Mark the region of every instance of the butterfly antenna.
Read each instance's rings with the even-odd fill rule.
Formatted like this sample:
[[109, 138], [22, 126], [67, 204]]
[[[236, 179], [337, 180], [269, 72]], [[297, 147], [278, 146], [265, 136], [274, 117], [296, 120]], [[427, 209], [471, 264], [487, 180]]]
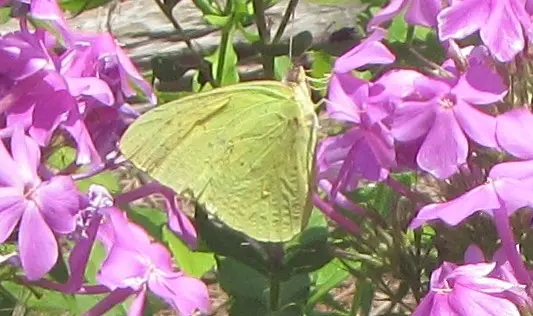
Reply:
[[289, 38], [289, 59], [292, 63], [293, 57], [293, 43], [294, 31], [295, 15], [294, 10], [291, 14], [291, 35]]

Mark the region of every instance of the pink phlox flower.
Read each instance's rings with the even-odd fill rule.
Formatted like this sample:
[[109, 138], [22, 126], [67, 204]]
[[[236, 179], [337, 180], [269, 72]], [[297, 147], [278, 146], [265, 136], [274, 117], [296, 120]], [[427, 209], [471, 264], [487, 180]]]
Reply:
[[[4, 134], [9, 135], [15, 127], [24, 127], [40, 146], [48, 145], [54, 132], [60, 127], [64, 127], [78, 143], [78, 162], [83, 163], [98, 160], [89, 137], [83, 139], [82, 135], [88, 135], [82, 122], [78, 122], [74, 119], [79, 112], [78, 106], [83, 103], [81, 99], [84, 94], [91, 93], [95, 95], [105, 95], [106, 87], [112, 99], [111, 92], [104, 81], [94, 78], [77, 78], [70, 80], [59, 72], [60, 58], [47, 50], [43, 42], [42, 33], [36, 32], [20, 31], [0, 38], [0, 51], [5, 61], [0, 69], [0, 82], [2, 86], [0, 90], [0, 111], [5, 118]], [[105, 96], [99, 100], [106, 100]]]
[[29, 280], [36, 280], [40, 278], [52, 268], [58, 259], [58, 246], [55, 234], [67, 234], [73, 232], [76, 226], [76, 215], [79, 210], [80, 197], [73, 181], [69, 176], [55, 176], [45, 181], [38, 176], [37, 172], [40, 162], [40, 149], [33, 139], [25, 135], [22, 129], [18, 128], [14, 131], [11, 141], [11, 156], [4, 145], [0, 143], [0, 197], [0, 242], [4, 242], [11, 234], [18, 223], [20, 223], [18, 238], [19, 251], [23, 268]]
[[62, 68], [65, 74], [71, 77], [96, 77], [106, 82], [113, 93], [115, 101], [115, 105], [120, 107], [127, 99], [137, 95], [137, 89], [154, 105], [156, 102], [156, 98], [149, 83], [144, 79], [130, 59], [112, 36], [108, 33], [95, 34], [71, 33], [74, 43], [63, 56], [62, 63]]
[[[491, 148], [499, 148], [496, 139], [496, 119], [476, 108], [475, 105], [485, 105], [500, 101], [507, 92], [507, 88], [504, 84], [502, 79], [492, 68], [488, 63], [480, 62], [477, 48], [471, 51], [474, 58], [466, 72], [450, 79], [434, 78], [423, 76], [411, 76], [415, 81], [408, 83], [408, 92], [414, 86], [416, 92], [402, 102], [396, 102], [391, 130], [395, 140], [402, 142], [409, 142], [424, 138], [417, 156], [417, 164], [421, 169], [430, 173], [440, 179], [445, 179], [457, 172], [459, 166], [465, 164], [469, 148], [467, 136], [474, 141], [483, 146]], [[443, 66], [452, 73], [458, 72], [451, 66], [452, 62], [446, 61]]]
[[414, 312], [413, 316], [449, 315], [460, 316], [483, 315], [490, 315], [497, 316], [502, 314], [519, 316], [520, 312], [515, 303], [507, 298], [510, 293], [517, 288], [516, 284], [509, 282], [490, 276], [490, 273], [496, 268], [496, 263], [485, 263], [467, 264], [459, 266], [445, 261], [441, 266], [434, 271], [431, 276], [429, 293], [424, 297]]
[[[521, 301], [526, 302], [532, 302], [525, 291], [525, 285], [520, 284], [517, 279], [514, 271], [510, 263], [505, 254], [503, 247], [500, 247], [493, 255], [491, 261], [496, 263], [496, 268], [488, 275], [514, 284], [515, 284], [516, 288], [510, 291], [516, 296], [521, 297]], [[465, 264], [473, 264], [487, 262], [487, 260], [483, 252], [480, 247], [471, 243], [465, 252], [464, 259]], [[520, 253], [519, 245], [516, 244], [517, 252]]]
[[162, 245], [153, 241], [141, 227], [127, 220], [125, 213], [116, 208], [108, 208], [108, 213], [104, 218], [104, 222], [100, 226], [98, 237], [107, 250], [107, 255], [97, 275], [98, 282], [106, 286], [112, 291], [127, 288], [132, 289], [136, 295], [129, 312], [130, 315], [143, 315], [143, 309], [147, 289], [163, 299], [182, 315], [190, 315], [197, 310], [203, 313], [208, 313], [210, 309], [210, 304], [206, 285], [199, 280], [188, 276], [174, 268], [172, 258], [168, 250]]
[[319, 146], [317, 159], [318, 171], [318, 180], [324, 190], [329, 191], [330, 183], [332, 184], [331, 191], [334, 199], [338, 190], [355, 189], [359, 176], [371, 180], [378, 180], [386, 178], [388, 174], [387, 168], [395, 164], [393, 140], [387, 128], [382, 122], [389, 114], [387, 106], [380, 103], [372, 103], [371, 100], [375, 92], [372, 88], [372, 84], [361, 79], [354, 77], [351, 71], [367, 64], [385, 64], [393, 62], [396, 57], [380, 42], [386, 34], [383, 29], [377, 28], [367, 39], [336, 60], [333, 73], [329, 83], [327, 109], [329, 117], [333, 119], [353, 124], [352, 128], [340, 135], [326, 138]]
[[526, 10], [525, 0], [464, 0], [462, 1], [452, 1], [450, 6], [443, 9], [438, 15], [438, 31], [440, 40], [444, 41], [450, 39], [462, 39], [475, 32], [478, 31], [483, 42], [498, 61], [506, 62], [511, 60], [524, 49], [527, 38], [531, 38], [533, 30], [530, 18], [530, 14]]
[[371, 29], [387, 21], [391, 20], [405, 9], [406, 10], [404, 19], [408, 24], [425, 26], [430, 27], [435, 27], [437, 24], [437, 16], [443, 6], [442, 0], [390, 0], [388, 5], [375, 14], [374, 15], [368, 25], [368, 29]]
[[478, 211], [482, 211], [490, 215], [496, 210], [505, 210], [509, 216], [519, 209], [526, 206], [533, 207], [533, 195], [530, 194], [533, 189], [533, 160], [528, 161], [510, 162], [497, 164], [490, 170], [487, 182], [474, 188], [455, 199], [444, 203], [436, 203], [427, 205], [422, 208], [410, 225], [411, 228], [416, 228], [431, 220], [439, 219], [452, 226], [457, 225], [465, 219]]

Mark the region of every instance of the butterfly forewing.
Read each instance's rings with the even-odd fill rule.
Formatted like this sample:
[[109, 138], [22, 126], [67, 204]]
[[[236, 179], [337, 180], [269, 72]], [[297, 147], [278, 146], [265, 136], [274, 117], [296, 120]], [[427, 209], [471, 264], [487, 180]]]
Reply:
[[121, 141], [121, 151], [135, 165], [158, 181], [179, 193], [189, 189], [208, 211], [230, 227], [260, 241], [279, 242], [288, 240], [301, 231], [309, 206], [311, 166], [309, 158], [313, 156], [316, 139], [314, 124], [316, 117], [310, 119], [305, 106], [295, 99], [295, 88], [273, 81], [248, 82], [190, 96], [160, 107], [145, 114], [128, 129]]

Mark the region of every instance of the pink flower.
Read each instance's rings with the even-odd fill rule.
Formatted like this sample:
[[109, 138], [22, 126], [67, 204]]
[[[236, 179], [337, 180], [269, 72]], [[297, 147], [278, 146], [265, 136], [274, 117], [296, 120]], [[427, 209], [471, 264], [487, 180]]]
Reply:
[[43, 181], [37, 174], [37, 169], [40, 163], [40, 151], [38, 145], [19, 128], [15, 132], [11, 140], [11, 154], [10, 156], [4, 145], [0, 143], [0, 242], [4, 242], [12, 233], [16, 225], [20, 222], [18, 239], [21, 262], [28, 279], [33, 280], [39, 279], [53, 267], [57, 260], [58, 254], [58, 245], [54, 234], [66, 234], [74, 231], [76, 223], [76, 215], [79, 210], [79, 194], [70, 176], [56, 176], [47, 181]]
[[513, 214], [517, 209], [525, 206], [529, 206], [533, 207], [533, 197], [530, 192], [533, 188], [533, 161], [523, 161], [521, 162], [510, 162], [498, 164], [491, 169], [488, 179], [485, 183], [469, 191], [457, 198], [445, 203], [437, 203], [424, 206], [419, 212], [414, 220], [411, 222], [410, 227], [415, 228], [430, 220], [439, 219], [450, 225], [455, 226], [474, 213], [481, 211], [493, 215], [494, 210], [504, 210], [509, 215]]
[[480, 38], [497, 60], [504, 62], [511, 60], [525, 48], [526, 37], [530, 37], [533, 30], [529, 15], [526, 10], [525, 1], [521, 0], [463, 0], [461, 1], [452, 1], [451, 5], [440, 12], [438, 16], [438, 31], [440, 40], [444, 41], [448, 39], [462, 39], [479, 30]]
[[100, 79], [107, 83], [113, 93], [115, 100], [115, 104], [120, 107], [124, 103], [126, 99], [137, 95], [136, 89], [142, 92], [149, 101], [154, 104], [156, 103], [156, 98], [150, 85], [144, 79], [130, 59], [118, 44], [114, 38], [108, 33], [103, 33], [98, 35], [78, 33], [72, 33], [71, 37], [74, 44], [70, 46], [68, 51], [63, 54], [61, 64], [62, 73], [70, 77], [95, 77]]
[[496, 263], [481, 263], [458, 266], [452, 263], [445, 262], [431, 274], [430, 291], [422, 300], [414, 312], [414, 316], [448, 315], [452, 316], [491, 315], [495, 316], [504, 315], [514, 315], [519, 316], [520, 312], [514, 302], [506, 297], [514, 295], [514, 292], [518, 292], [525, 296], [523, 288], [513, 283], [489, 276], [496, 266]]
[[[374, 93], [372, 83], [354, 77], [351, 71], [367, 64], [385, 64], [393, 62], [395, 57], [380, 41], [385, 35], [385, 30], [377, 28], [371, 36], [337, 59], [334, 66], [334, 72], [329, 83], [327, 109], [329, 116], [334, 119], [356, 125], [342, 135], [327, 138], [320, 144], [317, 157], [318, 167], [318, 179], [324, 189], [331, 192], [334, 199], [338, 190], [351, 190], [356, 187], [358, 178], [362, 177], [371, 180], [381, 180], [387, 177], [388, 173], [387, 169], [395, 164], [395, 156], [392, 138], [388, 129], [382, 122], [389, 114], [389, 109], [381, 103], [373, 103]], [[333, 183], [331, 189], [329, 183]]]
[[210, 306], [207, 289], [204, 283], [197, 279], [188, 276], [174, 268], [171, 255], [164, 246], [151, 240], [144, 230], [139, 226], [129, 221], [123, 212], [115, 208], [109, 208], [105, 223], [100, 226], [99, 233], [99, 239], [104, 245], [107, 250], [107, 256], [97, 276], [99, 282], [115, 292], [121, 292], [125, 289], [131, 290], [135, 297], [130, 309], [129, 315], [143, 315], [143, 309], [147, 291], [149, 290], [163, 299], [182, 315], [190, 315], [197, 310], [203, 313], [209, 312]]
[[[403, 142], [410, 142], [424, 137], [420, 150], [417, 155], [417, 163], [419, 167], [440, 179], [446, 179], [455, 173], [461, 165], [465, 164], [469, 149], [467, 136], [481, 145], [491, 148], [497, 148], [496, 135], [496, 122], [495, 118], [476, 109], [475, 105], [489, 104], [502, 100], [507, 91], [502, 79], [485, 63], [478, 61], [477, 50], [471, 52], [470, 66], [464, 74], [458, 74], [452, 79], [436, 79], [423, 76], [413, 78], [414, 82], [406, 83], [408, 91], [415, 87], [415, 92], [401, 102], [397, 102], [391, 130], [396, 140]], [[447, 61], [443, 66], [453, 73], [458, 73]]]

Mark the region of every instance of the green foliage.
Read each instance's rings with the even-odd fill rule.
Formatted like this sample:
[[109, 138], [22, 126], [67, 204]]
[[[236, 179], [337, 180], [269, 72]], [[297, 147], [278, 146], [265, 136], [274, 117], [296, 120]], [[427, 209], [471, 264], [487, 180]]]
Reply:
[[102, 6], [114, 0], [60, 0], [60, 7], [65, 10], [74, 13], [78, 14], [88, 10], [94, 9]]
[[193, 251], [179, 238], [171, 231], [165, 227], [163, 229], [163, 239], [168, 245], [179, 268], [191, 276], [199, 278], [203, 276], [207, 272], [212, 269], [215, 264], [214, 254], [211, 252]]

